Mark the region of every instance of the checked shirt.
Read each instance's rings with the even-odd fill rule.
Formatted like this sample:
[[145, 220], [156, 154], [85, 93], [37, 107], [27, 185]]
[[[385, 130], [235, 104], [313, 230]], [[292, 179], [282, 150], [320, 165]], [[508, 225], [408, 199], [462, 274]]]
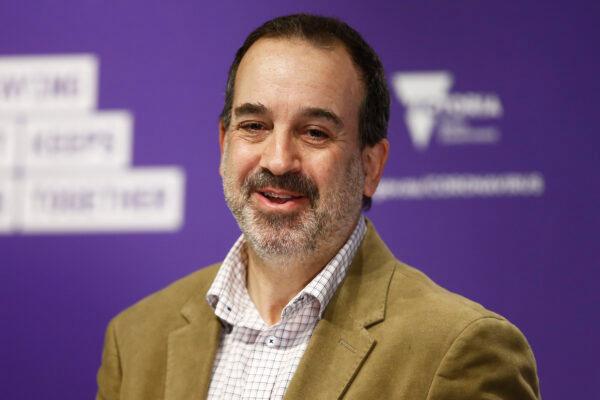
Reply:
[[282, 399], [305, 351], [314, 329], [334, 293], [345, 276], [349, 266], [366, 231], [366, 224], [362, 216], [355, 229], [345, 244], [332, 259], [283, 309], [280, 321], [272, 326], [268, 326], [260, 316], [246, 289], [246, 262], [245, 241], [242, 235], [232, 247], [220, 268], [207, 294], [206, 299], [223, 325], [220, 343], [214, 362], [208, 399]]

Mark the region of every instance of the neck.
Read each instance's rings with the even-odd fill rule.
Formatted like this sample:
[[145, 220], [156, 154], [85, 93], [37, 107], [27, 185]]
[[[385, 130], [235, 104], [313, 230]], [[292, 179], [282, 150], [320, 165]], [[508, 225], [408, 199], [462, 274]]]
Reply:
[[248, 293], [255, 305], [262, 319], [270, 326], [279, 322], [283, 308], [320, 272], [335, 255], [347, 240], [354, 228], [346, 235], [342, 236], [341, 240], [333, 241], [315, 251], [310, 254], [302, 254], [295, 256], [260, 257], [250, 244], [246, 241], [246, 249], [248, 257], [247, 274], [247, 287]]

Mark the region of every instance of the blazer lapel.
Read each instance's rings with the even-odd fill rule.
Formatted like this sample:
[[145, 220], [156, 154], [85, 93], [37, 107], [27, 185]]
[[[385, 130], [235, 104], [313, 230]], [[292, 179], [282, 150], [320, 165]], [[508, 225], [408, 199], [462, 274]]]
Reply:
[[221, 326], [213, 311], [208, 305], [204, 297], [207, 287], [202, 290], [198, 290], [196, 295], [192, 296], [182, 309], [181, 313], [188, 323], [180, 328], [171, 332], [168, 338], [168, 353], [165, 390], [165, 400], [176, 400], [205, 399], [208, 392], [214, 358], [218, 347], [221, 330]]
[[384, 320], [388, 288], [394, 271], [395, 258], [379, 237], [369, 222], [367, 233], [356, 255], [345, 279], [327, 307], [322, 319], [316, 327], [311, 340], [285, 395], [286, 400], [322, 398], [337, 399], [342, 397], [368, 358], [376, 343], [366, 329]]
[[326, 398], [337, 399], [341, 396], [360, 368], [375, 343], [366, 330], [360, 327], [353, 329], [344, 329], [326, 320], [322, 320], [316, 327], [307, 350], [286, 392], [285, 399], [309, 399]]

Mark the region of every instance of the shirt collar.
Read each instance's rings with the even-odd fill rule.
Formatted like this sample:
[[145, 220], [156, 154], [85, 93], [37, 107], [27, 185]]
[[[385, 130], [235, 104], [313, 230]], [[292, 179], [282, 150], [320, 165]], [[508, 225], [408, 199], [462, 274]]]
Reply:
[[295, 299], [307, 295], [311, 296], [319, 302], [319, 317], [320, 319], [325, 309], [340, 283], [345, 278], [347, 271], [366, 232], [366, 225], [363, 217], [361, 216], [354, 230], [344, 245], [327, 264], [307, 285], [301, 292], [291, 300], [290, 304], [294, 303]]
[[[232, 325], [245, 325], [251, 328], [262, 329], [251, 321], [262, 320], [255, 317], [259, 314], [246, 291], [246, 274], [247, 256], [244, 248], [246, 242], [242, 234], [232, 247], [225, 258], [206, 296], [206, 300], [220, 319]], [[321, 317], [326, 307], [339, 285], [346, 275], [347, 271], [366, 232], [366, 224], [363, 217], [361, 216], [354, 230], [344, 245], [327, 264], [284, 308], [282, 312], [282, 317], [292, 313], [305, 302], [314, 299], [318, 302], [319, 310], [318, 316]]]

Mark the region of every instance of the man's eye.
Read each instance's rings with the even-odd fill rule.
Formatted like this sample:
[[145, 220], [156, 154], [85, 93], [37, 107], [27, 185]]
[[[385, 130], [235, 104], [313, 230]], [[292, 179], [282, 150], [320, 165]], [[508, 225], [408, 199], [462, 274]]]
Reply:
[[306, 132], [310, 139], [315, 140], [324, 140], [328, 138], [329, 136], [327, 133], [321, 130], [317, 129], [308, 129]]
[[246, 122], [248, 123], [244, 123], [240, 124], [240, 128], [244, 130], [252, 132], [259, 131], [264, 129], [264, 125], [262, 123], [256, 122]]

